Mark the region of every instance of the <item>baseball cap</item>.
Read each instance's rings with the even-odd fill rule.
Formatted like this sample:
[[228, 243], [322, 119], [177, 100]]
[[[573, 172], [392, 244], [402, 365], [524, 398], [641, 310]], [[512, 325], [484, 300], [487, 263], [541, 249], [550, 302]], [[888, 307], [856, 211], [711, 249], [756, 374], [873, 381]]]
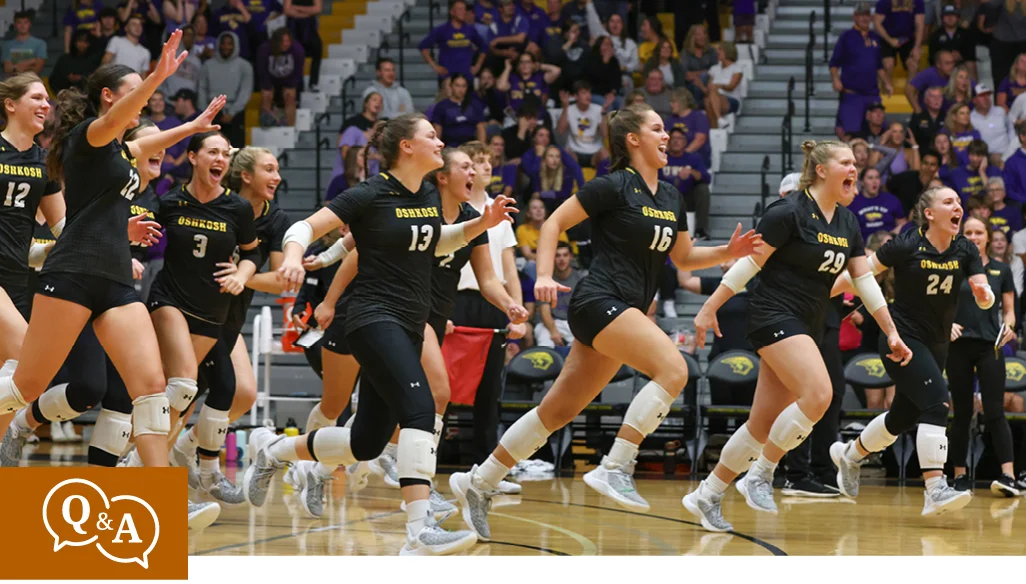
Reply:
[[870, 3], [866, 2], [859, 2], [855, 5], [854, 14], [870, 14], [871, 10]]
[[979, 95], [989, 93], [993, 93], [989, 86], [983, 83], [980, 83], [975, 86], [974, 90], [976, 95]]
[[942, 7], [942, 15], [959, 15], [958, 9], [953, 5], [949, 4]]
[[782, 196], [798, 189], [801, 173], [791, 173], [784, 177], [780, 183], [779, 192]]
[[866, 111], [885, 110], [885, 106], [881, 103], [873, 103], [866, 108]]

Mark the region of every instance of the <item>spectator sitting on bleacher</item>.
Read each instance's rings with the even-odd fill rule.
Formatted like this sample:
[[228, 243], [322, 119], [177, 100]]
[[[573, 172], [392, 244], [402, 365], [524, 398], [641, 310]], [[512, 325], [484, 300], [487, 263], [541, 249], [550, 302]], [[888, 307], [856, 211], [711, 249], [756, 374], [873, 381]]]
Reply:
[[[645, 78], [644, 86], [640, 91], [640, 100], [652, 107], [654, 111], [665, 119], [672, 114], [671, 99], [671, 88], [666, 84], [661, 70], [659, 68], [650, 70]], [[627, 100], [626, 106], [630, 104], [630, 100]]]
[[251, 96], [254, 85], [253, 66], [239, 55], [239, 46], [237, 34], [230, 32], [223, 32], [218, 38], [218, 55], [206, 61], [203, 65], [198, 86], [198, 106], [206, 107], [215, 96], [222, 94], [228, 96], [228, 101], [219, 114], [217, 123], [221, 125], [221, 131], [234, 147], [242, 147], [246, 144], [245, 122], [245, 111]]
[[590, 44], [591, 37], [587, 28], [587, 12], [586, 5], [592, 0], [570, 0], [564, 3], [561, 12], [561, 23], [565, 31], [575, 24], [580, 27], [580, 36], [582, 41], [586, 44]]
[[978, 84], [975, 89], [975, 96], [973, 100], [974, 108], [970, 115], [970, 122], [986, 143], [991, 154], [991, 164], [997, 167], [1001, 167], [1004, 153], [1009, 150], [1010, 138], [1015, 133], [1005, 109], [992, 105], [992, 92], [989, 86], [982, 84]]
[[935, 136], [944, 128], [943, 103], [943, 87], [931, 87], [926, 90], [924, 98], [925, 107], [920, 112], [913, 114], [908, 124], [915, 136], [917, 143], [925, 145], [932, 144]]
[[203, 62], [199, 55], [199, 48], [195, 42], [196, 38], [194, 26], [188, 24], [182, 28], [182, 37], [179, 49], [179, 54], [183, 51], [189, 51], [188, 56], [179, 66], [175, 73], [162, 84], [162, 88], [166, 95], [173, 95], [184, 88], [196, 92]]
[[990, 218], [993, 214], [993, 205], [987, 200], [980, 196], [973, 196], [968, 199], [964, 207], [967, 217], [975, 218], [980, 220], [985, 224], [989, 224]]
[[548, 215], [552, 212], [578, 190], [583, 185], [577, 181], [577, 177], [582, 176], [581, 169], [564, 164], [561, 151], [556, 145], [549, 145], [545, 151], [540, 169], [536, 175], [532, 176], [532, 193], [536, 194], [544, 202]]
[[282, 14], [283, 7], [279, 0], [248, 0], [247, 9], [252, 18], [245, 24], [249, 37], [249, 49], [256, 51], [269, 39], [270, 34], [267, 27], [267, 22], [276, 18]]
[[716, 49], [710, 43], [708, 31], [705, 24], [694, 24], [688, 31], [681, 54], [681, 60], [685, 73], [684, 87], [691, 91], [697, 104], [704, 102], [708, 77], [708, 70], [718, 62], [718, 55]]
[[674, 129], [679, 129], [685, 134], [685, 152], [700, 155], [706, 167], [711, 166], [711, 145], [709, 141], [710, 124], [705, 112], [698, 109], [691, 92], [684, 88], [677, 88], [671, 94], [671, 115], [663, 121], [668, 133]]
[[617, 108], [618, 94], [623, 86], [624, 77], [623, 70], [618, 60], [612, 38], [608, 36], [602, 36], [596, 40], [590, 53], [586, 58], [587, 78], [591, 85], [594, 93], [602, 96], [601, 108], [604, 113]]
[[1025, 226], [1022, 211], [1022, 206], [1018, 203], [1006, 199], [1004, 180], [999, 177], [991, 177], [987, 182], [987, 198], [992, 205], [993, 211], [990, 220], [991, 229], [999, 230], [1011, 237]]
[[970, 107], [964, 103], [958, 103], [950, 108], [945, 119], [945, 128], [941, 131], [950, 137], [953, 151], [960, 165], [968, 164], [968, 144], [974, 140], [982, 140], [979, 132], [974, 129], [970, 121]]
[[1003, 177], [1008, 198], [1021, 204], [1026, 202], [1026, 149], [1026, 120], [1021, 120], [1016, 122], [1014, 126], [1019, 146], [1011, 156], [1006, 160], [1003, 172]]
[[555, 306], [545, 303], [537, 303], [541, 323], [535, 326], [535, 339], [536, 345], [542, 347], [569, 346], [574, 340], [568, 321], [568, 313], [569, 301], [573, 290], [583, 277], [582, 273], [573, 267], [573, 256], [570, 244], [565, 241], [558, 241], [554, 259], [552, 276], [554, 281], [571, 289], [569, 292], [559, 292]]
[[383, 99], [383, 104], [380, 116], [390, 119], [406, 113], [412, 113], [416, 111], [409, 91], [400, 85], [396, 78], [396, 69], [394, 61], [387, 57], [377, 59], [376, 68], [376, 81], [372, 82], [363, 92], [364, 97], [372, 92], [379, 93]]
[[159, 55], [165, 36], [176, 30], [186, 23], [179, 25], [166, 25], [156, 1], [147, 0], [119, 0], [116, 9], [119, 21], [123, 26], [131, 16], [137, 16], [141, 19], [143, 26], [143, 31], [140, 37], [143, 44], [151, 53]]
[[[158, 89], [149, 99], [145, 112], [147, 117], [162, 131], [170, 130], [183, 124], [182, 120], [173, 115], [167, 115], [166, 110], [167, 106], [163, 92]], [[166, 148], [164, 160], [161, 165], [161, 173], [172, 173], [188, 161], [186, 149], [189, 139], [187, 138], [178, 143]], [[189, 178], [189, 172], [184, 173], [175, 174], [184, 178]]]
[[343, 121], [339, 131], [340, 137], [350, 126], [356, 126], [361, 131], [365, 132], [370, 129], [379, 118], [383, 103], [381, 95], [375, 92], [365, 94], [363, 101], [361, 112]]
[[[63, 18], [64, 30], [64, 47], [65, 53], [70, 52], [71, 42], [75, 30], [84, 30], [95, 33], [99, 19], [98, 10], [104, 9], [99, 0], [73, 0]], [[115, 17], [117, 12], [112, 10]]]
[[235, 34], [238, 53], [242, 58], [250, 58], [250, 35], [246, 25], [254, 18], [247, 7], [247, 3], [242, 0], [228, 0], [228, 3], [215, 12], [213, 18], [212, 32], [217, 36], [219, 43], [223, 33], [230, 32]]
[[1004, 263], [1008, 264], [1012, 272], [1012, 277], [1017, 299], [1022, 296], [1023, 288], [1023, 277], [1026, 267], [1020, 257], [1015, 254], [1010, 242], [1010, 235], [999, 229], [993, 229], [991, 233], [991, 246], [990, 253], [992, 257]]
[[545, 13], [534, 22], [531, 34], [532, 45], [529, 45], [529, 50], [534, 54], [538, 53], [548, 60], [556, 59], [560, 56], [563, 38], [562, 4], [560, 0], [547, 0]]
[[934, 151], [938, 153], [940, 163], [937, 178], [943, 182], [945, 186], [951, 186], [951, 173], [960, 166], [958, 159], [953, 150], [949, 134], [942, 132], [935, 136], [932, 146]]
[[195, 44], [198, 55], [203, 62], [214, 56], [217, 52], [217, 39], [210, 35], [210, 29], [207, 15], [203, 12], [198, 12], [193, 16], [192, 25], [195, 31]]
[[[337, 176], [343, 172], [344, 166], [344, 162], [347, 158], [351, 149], [356, 148], [362, 148], [366, 146], [379, 125], [388, 120], [382, 117], [377, 120], [373, 125], [365, 130], [361, 130], [359, 126], [354, 125], [349, 127], [340, 135], [337, 148], [338, 155], [333, 166], [333, 176]], [[371, 175], [377, 174], [378, 171], [376, 158], [372, 156], [371, 165]]]
[[561, 55], [557, 62], [561, 72], [557, 85], [560, 90], [570, 89], [574, 80], [585, 78], [587, 74], [587, 70], [590, 59], [590, 48], [582, 34], [582, 27], [574, 23], [568, 23], [563, 33], [564, 42]]
[[184, 123], [190, 122], [198, 116], [197, 101], [198, 97], [196, 92], [186, 89], [181, 89], [171, 99], [175, 115]]
[[488, 51], [489, 67], [494, 71], [500, 67], [503, 62], [515, 58], [523, 52], [527, 45], [529, 29], [529, 20], [518, 14], [512, 0], [500, 0], [497, 18], [490, 26], [491, 32], [488, 42]]
[[473, 9], [477, 21], [485, 26], [490, 26], [498, 17], [498, 0], [476, 0]]
[[311, 58], [309, 90], [315, 92], [319, 91], [319, 83], [320, 71], [323, 54], [323, 44], [319, 31], [319, 16], [323, 11], [323, 0], [285, 0], [283, 11], [287, 18], [287, 25], [292, 32], [295, 40], [303, 49], [305, 55]]
[[863, 173], [861, 179], [861, 186], [848, 209], [853, 212], [858, 220], [864, 240], [874, 233], [881, 230], [890, 232], [899, 228], [907, 221], [907, 217], [899, 200], [893, 194], [881, 190], [881, 174], [876, 168], [869, 167]]
[[529, 29], [528, 38], [530, 43], [534, 41], [534, 32], [537, 25], [541, 22], [541, 18], [546, 12], [533, 0], [523, 0], [515, 4], [516, 13], [528, 21]]
[[881, 173], [881, 179], [884, 183], [893, 175], [909, 170], [919, 170], [919, 147], [915, 140], [914, 135], [899, 122], [895, 121], [888, 126], [888, 130], [883, 136], [870, 155], [868, 165], [877, 168]]
[[920, 170], [909, 170], [893, 176], [887, 182], [887, 191], [896, 196], [902, 204], [903, 214], [907, 217], [919, 199], [921, 194], [936, 176], [940, 162], [940, 157], [934, 150], [928, 150], [920, 154]]
[[75, 33], [71, 51], [59, 57], [49, 78], [49, 84], [55, 95], [62, 90], [74, 87], [84, 90], [86, 86], [86, 79], [99, 65], [100, 59], [89, 51], [91, 33], [81, 30]]
[[[520, 253], [526, 261], [522, 270], [525, 276], [533, 282], [536, 278], [536, 259], [537, 247], [541, 229], [548, 215], [545, 203], [538, 197], [532, 197], [527, 206], [526, 221], [516, 228], [516, 236]], [[567, 232], [561, 232], [558, 238], [559, 241], [569, 243]]]
[[689, 211], [695, 211], [695, 225], [691, 226], [695, 240], [704, 240], [709, 238], [710, 182], [711, 177], [700, 154], [686, 152], [687, 136], [681, 128], [670, 128], [670, 139], [667, 151], [667, 165], [660, 169], [659, 175], [660, 179], [670, 183], [681, 193]]
[[718, 48], [718, 54], [719, 62], [709, 70], [710, 81], [707, 87], [707, 93], [705, 103], [706, 112], [712, 126], [717, 128], [721, 127], [720, 120], [723, 116], [739, 111], [740, 106], [743, 75], [743, 69], [737, 61], [737, 50], [733, 42], [722, 42]]
[[964, 65], [959, 65], [953, 71], [944, 92], [944, 104], [943, 108], [945, 110], [958, 103], [965, 103], [971, 105], [975, 96], [973, 81], [969, 74], [968, 70]]
[[140, 43], [143, 26], [142, 19], [136, 15], [132, 15], [125, 24], [124, 31], [124, 36], [116, 36], [109, 41], [102, 62], [103, 64], [114, 63], [128, 67], [135, 71], [145, 78], [149, 73], [150, 63], [152, 58], [149, 50]]
[[621, 69], [621, 87], [633, 88], [632, 73], [639, 70], [641, 65], [638, 55], [638, 48], [636, 42], [629, 37], [623, 16], [616, 12], [612, 12], [603, 28], [593, 2], [589, 2], [586, 7], [588, 14], [588, 29], [592, 38], [608, 37], [612, 44], [616, 61]]
[[873, 103], [867, 108], [865, 114], [865, 119], [860, 130], [850, 135], [849, 139], [862, 139], [869, 145], [878, 145], [888, 132], [888, 127], [884, 124], [885, 118], [885, 107], [880, 103]]
[[638, 47], [639, 59], [641, 63], [647, 62], [652, 56], [656, 49], [659, 42], [664, 39], [670, 40], [672, 51], [672, 57], [678, 60], [679, 54], [676, 45], [663, 33], [663, 26], [660, 20], [654, 14], [644, 18], [640, 27], [640, 36], [642, 40]]
[[90, 51], [96, 53], [99, 60], [104, 56], [110, 40], [116, 36], [121, 26], [117, 18], [117, 13], [115, 9], [107, 7], [100, 10], [98, 14], [98, 26], [93, 26], [89, 30], [91, 34], [91, 42]]
[[667, 85], [673, 87], [683, 87], [686, 79], [686, 72], [680, 61], [673, 56], [673, 48], [669, 39], [664, 38], [659, 41], [656, 48], [652, 55], [645, 63], [643, 69], [643, 74], [646, 75], [650, 71], [654, 69], [659, 69], [663, 74], [664, 80]]
[[930, 55], [934, 55], [943, 49], [951, 52], [956, 62], [965, 65], [968, 69], [971, 77], [976, 77], [977, 67], [975, 28], [974, 22], [971, 29], [960, 26], [961, 18], [958, 7], [947, 3], [942, 9], [941, 24], [930, 37], [928, 45]]
[[[291, 30], [285, 26], [276, 30], [271, 37], [258, 51], [256, 64], [261, 96], [261, 126], [284, 125], [288, 127], [294, 126], [299, 93], [303, 85], [303, 74], [305, 55], [303, 48], [293, 37]], [[276, 98], [280, 98], [284, 106], [284, 121], [277, 115], [275, 106]]]
[[[473, 79], [481, 69], [487, 54], [487, 47], [472, 25], [466, 25], [465, 20], [467, 9], [466, 0], [456, 0], [450, 5], [449, 20], [428, 33], [418, 46], [424, 59], [440, 78], [447, 78], [456, 73], [461, 73], [468, 79]], [[432, 57], [431, 50], [438, 48], [437, 61]]]
[[560, 91], [561, 113], [557, 123], [557, 134], [567, 136], [567, 150], [582, 168], [594, 168], [596, 161], [592, 160], [602, 147], [607, 131], [605, 119], [602, 106], [592, 102], [591, 84], [584, 80], [579, 80], [572, 85], [576, 100], [575, 104], [570, 104], [570, 94], [565, 91]]
[[839, 101], [835, 131], [838, 137], [851, 136], [862, 130], [870, 108], [880, 103], [880, 86], [884, 87], [889, 95], [893, 90], [889, 77], [883, 65], [881, 48], [884, 42], [877, 33], [869, 28], [870, 17], [868, 4], [863, 3], [856, 6], [854, 17], [854, 26], [841, 34], [835, 45], [829, 64], [833, 88], [839, 95]]
[[753, 43], [753, 32], [756, 14], [756, 4], [755, 0], [733, 0], [733, 16], [735, 32], [735, 42], [740, 43]]
[[344, 161], [343, 172], [334, 176], [328, 186], [324, 198], [325, 203], [331, 200], [349, 188], [363, 182], [366, 177], [366, 173], [364, 155], [365, 147], [355, 147], [348, 150]]
[[918, 70], [922, 43], [925, 39], [925, 17], [923, 0], [878, 0], [875, 8], [874, 29], [883, 39], [882, 52], [883, 62], [888, 78], [892, 80], [896, 56], [900, 57], [908, 73], [909, 78], [913, 78]]
[[855, 167], [858, 174], [862, 173], [869, 167], [870, 147], [866, 141], [858, 138], [850, 140], [849, 145], [852, 149], [855, 160]]
[[[1007, 76], [997, 88], [996, 103], [1007, 111], [1018, 101], [1018, 97], [1026, 93], [1026, 53], [1020, 53], [1016, 58]], [[1026, 100], [1022, 103], [1026, 104]]]
[[472, 140], [484, 141], [486, 132], [485, 125], [485, 114], [480, 103], [467, 96], [469, 84], [468, 79], [464, 74], [457, 72], [450, 75], [449, 88], [449, 97], [436, 104], [430, 119], [434, 126], [438, 137], [445, 142], [447, 147], [454, 148]]
[[[191, 23], [193, 18], [198, 11], [199, 3], [195, 0], [159, 0], [164, 21], [165, 27], [165, 33], [168, 35], [175, 30]], [[158, 4], [158, 0], [150, 0], [152, 5]]]
[[486, 115], [486, 119], [489, 125], [494, 125], [498, 126], [505, 118], [505, 114], [504, 109], [506, 105], [505, 95], [496, 89], [496, 77], [491, 71], [486, 69], [482, 69], [476, 81], [476, 88], [473, 92], [472, 97], [482, 108]]
[[543, 127], [553, 131], [553, 121], [547, 110], [545, 110], [536, 96], [528, 94], [525, 98], [516, 113], [515, 124], [502, 130], [500, 134], [503, 139], [505, 158], [511, 163], [518, 163], [523, 154], [530, 149], [536, 128]]
[[519, 174], [518, 164], [508, 162], [505, 153], [505, 140], [501, 134], [497, 134], [490, 137], [487, 145], [491, 153], [491, 159], [492, 175], [489, 184], [486, 189], [490, 197], [495, 197], [501, 194], [508, 197], [513, 197]]
[[30, 12], [17, 12], [14, 16], [14, 24], [15, 36], [3, 43], [3, 53], [2, 57], [4, 70], [7, 75], [25, 72], [40, 73], [47, 58], [47, 46], [44, 40], [31, 36], [32, 19]]
[[[538, 176], [540, 171], [545, 152], [550, 145], [555, 145], [561, 151], [561, 158], [565, 166], [574, 170], [575, 174], [574, 178], [580, 184], [584, 183], [582, 170], [572, 155], [562, 148], [552, 142], [552, 131], [547, 127], [540, 125], [535, 128], [531, 138], [531, 146], [520, 156], [520, 168], [522, 173], [531, 178]], [[600, 150], [600, 155], [604, 152]]]
[[954, 190], [961, 196], [963, 206], [970, 196], [984, 195], [989, 179], [1001, 176], [1001, 171], [989, 165], [988, 159], [989, 153], [987, 144], [981, 140], [973, 140], [967, 148], [968, 163], [961, 166], [953, 171], [951, 175], [951, 180]]
[[905, 91], [906, 96], [915, 113], [920, 113], [926, 106], [924, 92], [928, 89], [934, 87], [946, 88], [955, 65], [954, 56], [948, 51], [942, 50], [934, 56], [935, 66], [926, 69], [919, 73], [907, 83]]

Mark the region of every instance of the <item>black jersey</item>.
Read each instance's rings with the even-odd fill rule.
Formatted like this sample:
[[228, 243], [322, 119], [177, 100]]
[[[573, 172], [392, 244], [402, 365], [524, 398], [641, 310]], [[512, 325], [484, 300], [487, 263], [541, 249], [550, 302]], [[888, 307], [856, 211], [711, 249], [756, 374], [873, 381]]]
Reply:
[[889, 310], [901, 337], [911, 337], [929, 346], [949, 342], [961, 285], [969, 276], [985, 273], [981, 258], [975, 245], [962, 235], [955, 238], [945, 251], [939, 252], [928, 239], [924, 227], [903, 232], [882, 246], [876, 253], [876, 260], [879, 264], [895, 269], [895, 299]]
[[48, 180], [45, 168], [45, 151], [34, 143], [28, 150], [20, 151], [0, 136], [0, 207], [0, 286], [20, 288], [27, 286], [30, 269], [28, 265], [28, 254], [34, 231], [36, 213], [42, 197], [58, 193], [61, 189], [59, 184]]
[[[254, 225], [259, 242], [258, 247], [261, 257], [261, 264], [266, 263], [273, 252], [281, 252], [284, 235], [291, 223], [286, 213], [273, 202], [266, 202], [259, 216], [255, 218]], [[223, 330], [225, 338], [234, 340], [241, 332], [255, 291], [247, 287], [240, 295], [232, 297]], [[252, 206], [250, 206], [252, 217]], [[258, 266], [258, 270], [263, 266]]]
[[967, 280], [963, 282], [959, 289], [957, 306], [954, 322], [963, 326], [962, 338], [984, 340], [990, 342], [996, 341], [1000, 330], [1003, 313], [1002, 294], [1009, 292], [1015, 292], [1013, 274], [1008, 264], [992, 259], [984, 266], [988, 282], [996, 297], [994, 304], [987, 310], [980, 309], [976, 302], [975, 297]]
[[368, 324], [385, 321], [394, 322], [416, 335], [421, 336], [431, 308], [431, 279], [434, 254], [441, 232], [440, 204], [439, 193], [434, 186], [424, 182], [418, 192], [412, 193], [399, 181], [385, 171], [347, 190], [327, 205], [351, 230], [359, 251], [359, 268], [345, 303], [347, 334]]
[[795, 191], [775, 201], [768, 206], [757, 228], [764, 241], [776, 250], [765, 263], [757, 278], [750, 284], [748, 333], [795, 318], [804, 324], [809, 334], [818, 335], [825, 330], [831, 288], [839, 273], [845, 270], [850, 258], [864, 255], [864, 246], [858, 221], [854, 214], [842, 205], [836, 205], [831, 221], [827, 222], [817, 203], [807, 191]]
[[[147, 220], [156, 221], [156, 214], [159, 202], [158, 198], [152, 186], [148, 186], [132, 203], [130, 209], [131, 216], [137, 216], [142, 214], [146, 215]], [[145, 262], [149, 259], [148, 248], [136, 242], [131, 242], [131, 254], [133, 258], [141, 262]]]
[[219, 269], [215, 264], [230, 261], [237, 246], [254, 242], [256, 238], [252, 206], [245, 200], [229, 191], [205, 203], [198, 202], [183, 184], [160, 197], [157, 218], [165, 229], [167, 244], [164, 255], [164, 265], [153, 284], [171, 297], [182, 312], [205, 321], [221, 324], [226, 320], [231, 295], [222, 293], [214, 275]]
[[127, 146], [116, 140], [99, 147], [90, 146], [86, 136], [87, 127], [97, 118], [88, 118], [71, 131], [65, 143], [63, 165], [65, 196], [67, 208], [65, 229], [44, 263], [43, 273], [76, 273], [102, 277], [133, 287], [130, 247], [127, 230], [131, 202], [138, 195], [140, 180], [135, 163]]
[[593, 256], [588, 275], [575, 287], [570, 304], [584, 303], [613, 297], [645, 313], [654, 298], [667, 258], [675, 243], [679, 232], [687, 232], [686, 206], [678, 190], [668, 183], [659, 180], [656, 192], [652, 193], [646, 183], [634, 169], [626, 168], [585, 183], [576, 196], [591, 220]]
[[[432, 275], [432, 305], [431, 312], [447, 319], [451, 316], [455, 307], [457, 293], [462, 269], [469, 261], [474, 247], [482, 245], [488, 245], [488, 237], [487, 232], [483, 232], [466, 246], [448, 255], [436, 258]], [[453, 224], [457, 224], [480, 217], [479, 213], [468, 203], [460, 203], [459, 214]], [[442, 216], [443, 225], [445, 220]]]

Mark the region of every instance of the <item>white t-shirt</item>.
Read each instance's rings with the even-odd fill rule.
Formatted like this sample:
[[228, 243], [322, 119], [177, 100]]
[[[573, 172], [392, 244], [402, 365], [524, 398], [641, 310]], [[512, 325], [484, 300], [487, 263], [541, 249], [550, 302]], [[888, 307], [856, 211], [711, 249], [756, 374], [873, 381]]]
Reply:
[[[1007, 115], [1003, 108], [993, 105], [985, 117], [977, 110], [971, 111], [970, 120], [973, 127], [980, 132], [982, 138], [987, 144], [991, 153], [1003, 153], [1008, 149], [1010, 135], [1014, 137], [1014, 130], [1011, 126]], [[1015, 142], [1019, 142], [1016, 137]]]
[[[719, 62], [708, 70], [711, 82], [724, 87], [730, 85], [735, 74], [743, 74], [743, 69], [739, 63], [736, 62], [724, 69]], [[740, 101], [742, 99], [741, 92], [741, 83], [739, 83], [732, 91], [728, 91], [722, 88], [720, 90], [721, 94], [731, 97]]]
[[583, 113], [575, 103], [568, 107], [567, 117], [569, 122], [568, 139], [568, 148], [577, 153], [592, 155], [598, 152], [602, 146], [602, 138], [599, 131], [602, 120], [602, 106], [593, 102]]
[[[502, 260], [502, 253], [507, 248], [514, 247], [518, 245], [512, 226], [509, 222], [504, 221], [498, 225], [487, 230], [489, 242], [489, 249], [495, 271], [498, 279], [504, 284], [506, 283]], [[458, 290], [481, 290], [470, 262], [462, 268], [458, 286]], [[485, 209], [479, 206], [470, 201], [471, 206], [480, 213]], [[486, 204], [492, 204], [493, 199], [489, 197]]]
[[141, 75], [145, 75], [149, 71], [151, 59], [151, 55], [148, 49], [140, 44], [134, 44], [124, 36], [115, 36], [110, 39], [106, 48], [106, 52], [114, 54], [114, 58], [112, 62], [118, 64], [126, 66], [136, 71]]

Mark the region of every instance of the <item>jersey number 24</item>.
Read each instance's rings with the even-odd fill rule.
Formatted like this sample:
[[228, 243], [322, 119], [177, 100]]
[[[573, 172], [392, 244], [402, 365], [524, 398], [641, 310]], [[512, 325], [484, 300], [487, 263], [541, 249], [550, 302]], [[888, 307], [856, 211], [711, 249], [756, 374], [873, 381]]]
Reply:
[[953, 276], [949, 274], [942, 279], [940, 275], [934, 274], [928, 275], [926, 294], [929, 295], [938, 295], [939, 291], [945, 294], [950, 294], [953, 286]]

